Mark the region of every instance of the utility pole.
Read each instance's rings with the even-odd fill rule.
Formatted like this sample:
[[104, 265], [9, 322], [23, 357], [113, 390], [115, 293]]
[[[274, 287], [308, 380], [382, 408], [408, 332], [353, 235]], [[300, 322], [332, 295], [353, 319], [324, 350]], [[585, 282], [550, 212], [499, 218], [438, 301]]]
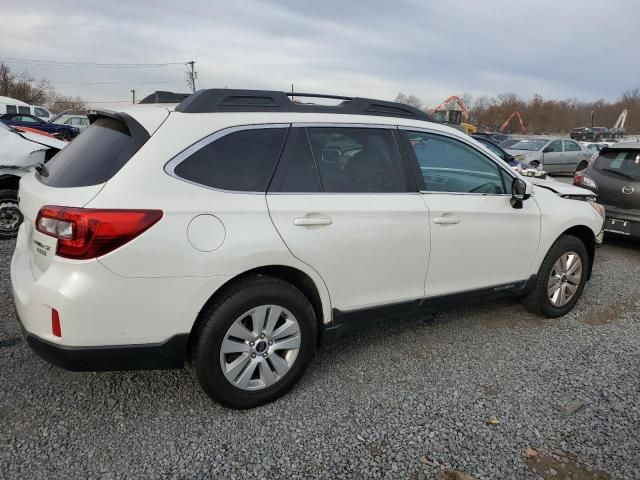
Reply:
[[192, 88], [192, 92], [195, 93], [196, 91], [196, 86], [195, 81], [197, 77], [197, 73], [195, 71], [195, 61], [190, 61], [185, 64], [190, 65], [190, 69], [187, 73], [189, 77], [189, 82]]
[[132, 94], [132, 102], [135, 106], [136, 100], [135, 93], [135, 89], [133, 89], [130, 91]]

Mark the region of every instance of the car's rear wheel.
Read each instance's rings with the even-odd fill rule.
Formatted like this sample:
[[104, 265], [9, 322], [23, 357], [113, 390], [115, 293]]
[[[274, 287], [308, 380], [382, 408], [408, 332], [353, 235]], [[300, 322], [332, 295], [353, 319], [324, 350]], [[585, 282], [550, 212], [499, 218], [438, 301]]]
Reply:
[[529, 161], [529, 165], [533, 168], [538, 168], [539, 164], [540, 165], [539, 161], [535, 160], [534, 160], [530, 162]]
[[0, 190], [0, 240], [8, 239], [16, 237], [19, 227], [23, 220], [23, 216], [19, 209], [18, 204], [17, 191], [5, 189], [6, 190]]
[[579, 239], [571, 235], [562, 235], [552, 246], [546, 256], [538, 272], [533, 290], [521, 299], [522, 303], [526, 309], [538, 315], [552, 318], [564, 315], [570, 311], [581, 296], [589, 269], [589, 257], [584, 243]]
[[585, 169], [589, 165], [588, 162], [584, 161], [582, 161], [577, 165], [575, 172], [578, 172]]
[[193, 341], [192, 362], [197, 377], [203, 389], [211, 398], [228, 407], [242, 409], [255, 407], [275, 400], [290, 390], [304, 373], [315, 351], [317, 334], [315, 313], [308, 299], [294, 286], [277, 278], [266, 276], [255, 276], [241, 281], [225, 291], [222, 296], [203, 312], [203, 321]]
[[64, 130], [60, 133], [60, 137], [62, 140], [69, 141], [71, 140], [72, 136], [70, 132], [66, 130]]

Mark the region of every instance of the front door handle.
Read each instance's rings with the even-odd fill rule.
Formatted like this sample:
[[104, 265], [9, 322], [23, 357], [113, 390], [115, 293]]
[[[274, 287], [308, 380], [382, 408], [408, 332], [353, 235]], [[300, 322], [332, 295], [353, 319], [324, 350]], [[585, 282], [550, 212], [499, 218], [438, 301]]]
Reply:
[[332, 225], [332, 219], [325, 216], [319, 217], [302, 217], [294, 219], [294, 225], [299, 226], [311, 226], [328, 225]]
[[453, 216], [448, 216], [444, 217], [438, 217], [434, 218], [433, 222], [437, 224], [441, 224], [445, 225], [452, 224], [456, 224], [460, 223], [460, 218]]

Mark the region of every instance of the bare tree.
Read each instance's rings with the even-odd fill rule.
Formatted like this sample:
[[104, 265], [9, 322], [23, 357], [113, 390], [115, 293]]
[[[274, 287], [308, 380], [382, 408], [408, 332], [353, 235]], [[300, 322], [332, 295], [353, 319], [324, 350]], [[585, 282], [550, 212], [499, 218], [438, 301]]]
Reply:
[[423, 109], [423, 103], [419, 98], [414, 95], [407, 95], [401, 92], [396, 96], [395, 102], [402, 103], [419, 109]]

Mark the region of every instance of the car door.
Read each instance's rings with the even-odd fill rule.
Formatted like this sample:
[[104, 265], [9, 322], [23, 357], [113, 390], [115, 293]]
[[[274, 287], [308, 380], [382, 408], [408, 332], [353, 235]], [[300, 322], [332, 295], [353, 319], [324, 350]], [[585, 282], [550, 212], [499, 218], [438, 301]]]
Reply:
[[429, 227], [427, 209], [416, 189], [413, 177], [407, 175], [397, 143], [396, 127], [361, 125], [293, 125], [281, 160], [267, 195], [267, 202], [272, 221], [291, 253], [317, 271], [324, 281], [329, 291], [333, 308], [343, 312], [421, 300], [424, 295], [424, 283], [428, 261]]
[[563, 172], [566, 168], [565, 163], [565, 157], [561, 140], [553, 140], [543, 148], [543, 162], [544, 170], [551, 173]]
[[427, 298], [490, 288], [509, 289], [516, 288], [529, 277], [540, 238], [540, 211], [535, 201], [524, 201], [521, 209], [512, 208], [510, 201], [511, 184], [515, 174], [494, 159], [462, 140], [433, 131], [423, 130], [401, 130], [406, 146], [412, 156], [413, 164], [421, 190], [421, 195], [429, 210], [430, 230], [430, 257], [425, 288]]
[[574, 172], [578, 164], [583, 160], [588, 160], [588, 153], [586, 153], [578, 143], [572, 140], [563, 140], [565, 156], [565, 172], [572, 173]]

